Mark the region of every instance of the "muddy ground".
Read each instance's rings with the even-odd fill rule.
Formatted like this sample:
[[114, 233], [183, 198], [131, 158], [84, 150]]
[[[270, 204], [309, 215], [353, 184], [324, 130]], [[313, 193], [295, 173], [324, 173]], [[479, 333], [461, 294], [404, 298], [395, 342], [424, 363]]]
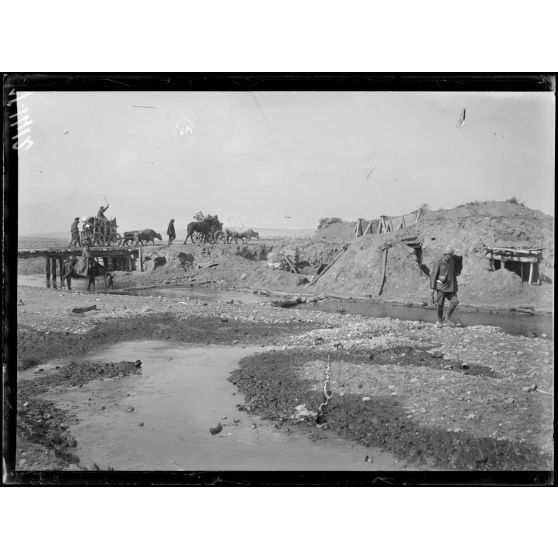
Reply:
[[[437, 329], [425, 323], [334, 314], [274, 307], [265, 299], [256, 304], [143, 297], [132, 297], [48, 290], [44, 288], [22, 287], [18, 288], [18, 415], [17, 467], [25, 470], [79, 468], [71, 449], [80, 442], [65, 434], [75, 417], [56, 406], [57, 393], [83, 386], [92, 379], [142, 372], [133, 362], [101, 366], [90, 363], [71, 363], [46, 373], [38, 371], [42, 364], [55, 359], [71, 359], [93, 349], [128, 340], [162, 339], [199, 344], [226, 344], [247, 343], [274, 346], [274, 350], [245, 359], [230, 377], [246, 398], [245, 411], [274, 421], [279, 428], [314, 428], [319, 436], [315, 421], [297, 416], [295, 408], [303, 403], [311, 416], [323, 400], [323, 386], [327, 357], [331, 355], [331, 399], [324, 415], [326, 427], [340, 436], [392, 452], [416, 468], [546, 470], [553, 467], [553, 396], [553, 362], [553, 344], [549, 338], [514, 337], [490, 326]], [[95, 310], [74, 314], [72, 308], [94, 306]]]

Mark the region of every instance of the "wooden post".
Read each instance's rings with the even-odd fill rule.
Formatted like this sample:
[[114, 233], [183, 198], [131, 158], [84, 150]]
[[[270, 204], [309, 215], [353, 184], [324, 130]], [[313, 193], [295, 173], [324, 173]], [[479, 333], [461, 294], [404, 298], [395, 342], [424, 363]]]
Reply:
[[357, 237], [362, 236], [363, 232], [362, 223], [362, 218], [358, 218], [355, 231], [355, 236]]
[[47, 281], [50, 281], [51, 269], [50, 271], [51, 262], [49, 257], [46, 257], [46, 264], [45, 269], [46, 277]]
[[63, 280], [64, 270], [64, 262], [63, 258], [60, 258], [59, 261], [60, 270], [60, 274], [61, 280]]
[[372, 224], [372, 220], [371, 219], [363, 234], [365, 235], [369, 233], [370, 230], [370, 234], [372, 234], [371, 229]]
[[523, 283], [524, 280], [524, 265], [522, 261], [521, 263], [521, 279]]
[[141, 245], [140, 244], [139, 251], [140, 269], [141, 272], [143, 272], [143, 253]]
[[534, 271], [534, 264], [532, 261], [530, 264], [529, 280], [529, 284], [531, 285], [533, 281]]
[[51, 258], [51, 262], [52, 276], [53, 281], [56, 282], [57, 276], [57, 269], [56, 260], [55, 258]]
[[385, 248], [384, 251], [384, 257], [382, 273], [381, 281], [378, 293], [378, 296], [381, 296], [383, 289], [385, 281], [386, 275], [387, 257], [389, 248]]

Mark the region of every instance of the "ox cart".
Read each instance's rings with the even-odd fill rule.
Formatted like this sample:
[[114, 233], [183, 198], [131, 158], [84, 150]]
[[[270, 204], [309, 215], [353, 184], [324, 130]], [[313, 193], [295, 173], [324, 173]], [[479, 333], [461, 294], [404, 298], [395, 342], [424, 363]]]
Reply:
[[123, 238], [117, 231], [118, 226], [115, 219], [103, 219], [95, 217], [87, 217], [83, 219], [83, 226], [80, 235], [80, 239], [83, 245], [87, 242], [91, 245], [98, 246], [121, 246]]

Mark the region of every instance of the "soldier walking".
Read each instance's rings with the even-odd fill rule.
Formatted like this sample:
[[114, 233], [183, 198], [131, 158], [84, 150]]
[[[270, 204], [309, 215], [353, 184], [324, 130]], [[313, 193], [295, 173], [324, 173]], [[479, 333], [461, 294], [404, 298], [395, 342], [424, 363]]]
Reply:
[[71, 238], [68, 247], [80, 246], [81, 248], [81, 244], [79, 232], [79, 217], [76, 217], [73, 222], [72, 222], [70, 231], [71, 233]]
[[[458, 288], [457, 277], [461, 271], [457, 264], [456, 258], [452, 247], [447, 247], [442, 257], [435, 265], [430, 276], [430, 286], [432, 290], [432, 299], [436, 292], [437, 315], [438, 319], [435, 326], [439, 328], [445, 323], [450, 326], [459, 325], [450, 319], [459, 303], [457, 295]], [[446, 298], [449, 302], [449, 307], [446, 321], [444, 317], [444, 305]]]
[[176, 239], [176, 235], [175, 231], [174, 224], [175, 219], [174, 218], [170, 220], [167, 230], [167, 234], [169, 238], [168, 241], [168, 245], [171, 245], [174, 240]]

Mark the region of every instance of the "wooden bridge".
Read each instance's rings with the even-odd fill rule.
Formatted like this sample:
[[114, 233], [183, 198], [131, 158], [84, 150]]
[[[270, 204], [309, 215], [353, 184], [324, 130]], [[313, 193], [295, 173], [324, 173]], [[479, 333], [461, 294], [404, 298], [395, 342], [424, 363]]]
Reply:
[[[143, 270], [142, 248], [104, 247], [90, 247], [91, 255], [109, 271], [132, 271], [138, 269]], [[45, 257], [45, 271], [46, 277], [49, 281], [52, 273], [52, 279], [56, 280], [57, 274], [57, 262], [60, 269], [60, 275], [62, 275], [64, 261], [69, 260], [73, 254], [77, 257], [81, 256], [82, 248], [68, 249], [36, 249], [18, 250], [18, 258], [32, 258]]]

